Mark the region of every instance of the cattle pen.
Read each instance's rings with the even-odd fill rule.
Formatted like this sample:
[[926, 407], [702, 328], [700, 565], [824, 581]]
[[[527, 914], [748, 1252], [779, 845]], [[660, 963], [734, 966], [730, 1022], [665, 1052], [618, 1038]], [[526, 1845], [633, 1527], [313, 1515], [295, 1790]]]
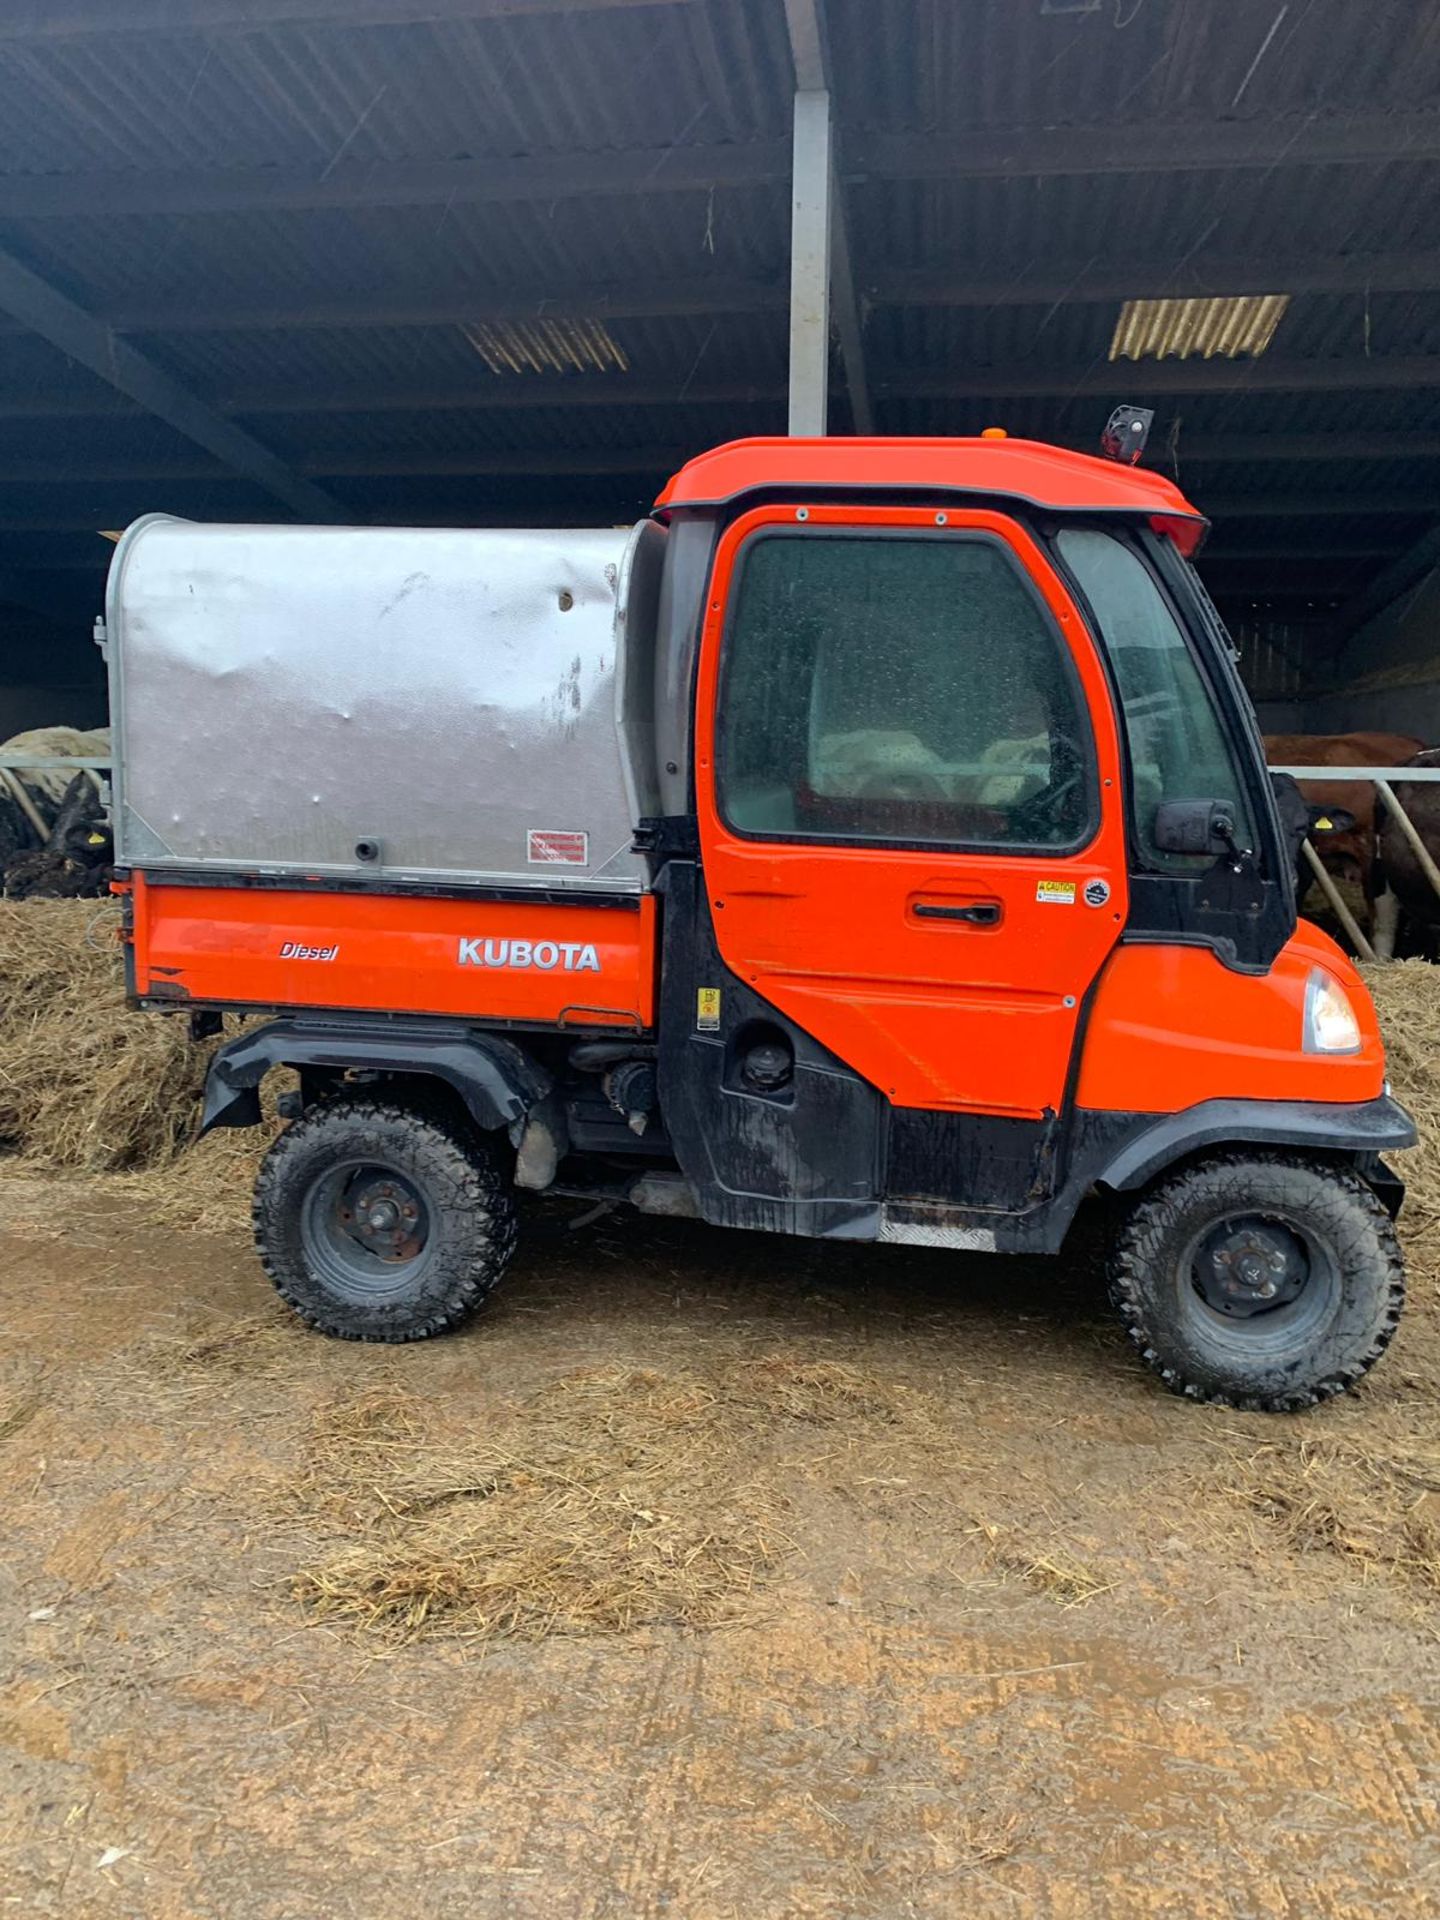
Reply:
[[[1423, 785], [1440, 785], [1440, 767], [1376, 767], [1342, 768], [1307, 765], [1272, 765], [1271, 770], [1298, 780], [1370, 784], [1405, 837], [1440, 909], [1440, 867], [1393, 788], [1392, 782], [1398, 779]], [[1309, 872], [1360, 958], [1373, 963], [1381, 959], [1321, 858], [1310, 835], [1306, 835], [1302, 850]]]

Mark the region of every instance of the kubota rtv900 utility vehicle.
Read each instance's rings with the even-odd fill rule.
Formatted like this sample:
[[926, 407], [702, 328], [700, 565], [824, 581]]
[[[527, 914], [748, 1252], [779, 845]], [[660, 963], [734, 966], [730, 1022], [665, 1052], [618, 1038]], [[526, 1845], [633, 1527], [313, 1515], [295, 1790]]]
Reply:
[[1189, 563], [1205, 523], [1171, 483], [1132, 467], [1032, 443], [984, 439], [740, 441], [692, 460], [633, 533], [210, 526], [151, 516], [124, 535], [111, 568], [106, 621], [116, 747], [115, 820], [134, 1001], [216, 1033], [223, 1013], [268, 1014], [214, 1054], [203, 1124], [255, 1126], [267, 1072], [299, 1070], [255, 1193], [258, 1247], [282, 1297], [323, 1332], [395, 1342], [447, 1330], [479, 1306], [511, 1257], [517, 1187], [608, 1198], [731, 1227], [962, 1250], [1057, 1253], [1087, 1195], [1103, 1195], [1114, 1223], [1110, 1284], [1131, 1340], [1174, 1390], [1249, 1407], [1296, 1409], [1352, 1384], [1387, 1345], [1400, 1308], [1399, 1183], [1378, 1157], [1414, 1135], [1385, 1086], [1381, 1039], [1367, 991], [1336, 945], [1296, 919], [1292, 856], [1225, 634]]

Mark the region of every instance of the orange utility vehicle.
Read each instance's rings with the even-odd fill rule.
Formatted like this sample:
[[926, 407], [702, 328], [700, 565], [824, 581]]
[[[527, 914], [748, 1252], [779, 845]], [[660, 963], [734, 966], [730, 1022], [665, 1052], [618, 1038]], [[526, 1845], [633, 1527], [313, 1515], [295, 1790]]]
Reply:
[[133, 1001], [215, 1035], [225, 1014], [262, 1014], [213, 1055], [203, 1125], [256, 1126], [271, 1069], [299, 1072], [255, 1192], [258, 1248], [282, 1297], [315, 1328], [347, 1338], [404, 1341], [450, 1329], [480, 1304], [512, 1255], [518, 1186], [780, 1233], [975, 1251], [1057, 1253], [1088, 1197], [1110, 1223], [1113, 1299], [1138, 1351], [1176, 1392], [1256, 1409], [1302, 1408], [1358, 1380], [1391, 1339], [1404, 1289], [1393, 1223], [1403, 1189], [1379, 1157], [1415, 1136], [1387, 1089], [1381, 1040], [1367, 991], [1338, 947], [1295, 916], [1294, 857], [1224, 631], [1189, 562], [1206, 525], [1173, 484], [1124, 463], [990, 435], [979, 439], [756, 440], [723, 446], [684, 466], [639, 528], [617, 532], [201, 526], [154, 515], [125, 534], [111, 568], [105, 628], [116, 744], [115, 820]]

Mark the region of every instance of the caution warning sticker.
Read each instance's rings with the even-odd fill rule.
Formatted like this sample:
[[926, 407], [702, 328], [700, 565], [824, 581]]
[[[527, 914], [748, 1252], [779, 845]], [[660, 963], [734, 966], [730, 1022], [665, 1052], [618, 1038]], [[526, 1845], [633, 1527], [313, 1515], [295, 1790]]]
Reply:
[[1077, 890], [1076, 883], [1072, 881], [1052, 880], [1041, 879], [1037, 884], [1036, 893], [1036, 901], [1043, 904], [1052, 904], [1075, 905]]
[[527, 835], [527, 863], [531, 865], [588, 865], [588, 834], [578, 830], [546, 830], [530, 829]]
[[720, 1026], [721, 994], [719, 988], [709, 987], [702, 987], [697, 990], [697, 1014], [696, 1019], [697, 1029], [702, 1032], [717, 1032]]

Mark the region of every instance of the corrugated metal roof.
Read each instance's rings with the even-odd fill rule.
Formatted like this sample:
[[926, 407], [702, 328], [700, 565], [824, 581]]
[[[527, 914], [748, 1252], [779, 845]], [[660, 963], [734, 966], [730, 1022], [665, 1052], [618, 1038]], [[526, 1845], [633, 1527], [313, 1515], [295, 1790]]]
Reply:
[[106, 316], [170, 306], [212, 311], [228, 302], [249, 309], [282, 306], [292, 311], [341, 299], [396, 298], [459, 287], [473, 288], [478, 301], [539, 301], [595, 287], [657, 286], [675, 280], [784, 280], [788, 274], [788, 197], [778, 188], [739, 188], [656, 196], [641, 216], [630, 202], [571, 199], [541, 208], [529, 202], [413, 208], [391, 206], [162, 216], [112, 215], [15, 223], [32, 266], [56, 282], [84, 292], [89, 307]]
[[1204, 120], [1359, 110], [1381, 100], [1396, 106], [1432, 106], [1440, 92], [1440, 38], [1429, 9], [1379, 0], [1370, 5], [1237, 6], [1194, 0], [1188, 5], [1112, 0], [1089, 14], [1050, 14], [1016, 0], [885, 0], [828, 0], [837, 68], [846, 80], [845, 101], [857, 124], [874, 129], [1047, 126], [1160, 117], [1182, 111]]
[[[332, 490], [356, 514], [628, 513], [643, 504], [645, 478], [626, 463], [784, 424], [789, 188], [780, 165], [770, 181], [490, 202], [474, 191], [441, 204], [262, 207], [213, 214], [84, 212], [6, 220], [0, 243], [99, 318], [147, 322], [138, 342], [166, 370], [304, 470], [338, 469]], [[1264, 500], [1374, 496], [1384, 512], [1323, 518], [1335, 545], [1404, 544], [1440, 492], [1434, 457], [1384, 458], [1383, 435], [1440, 429], [1440, 376], [1369, 391], [1252, 391], [1238, 362], [1230, 389], [1146, 394], [1153, 362], [1108, 360], [1123, 302], [1291, 294], [1263, 363], [1325, 362], [1341, 381], [1377, 361], [1440, 362], [1440, 162], [1402, 153], [1361, 164], [1303, 165], [1283, 155], [1261, 168], [847, 179], [845, 196], [857, 281], [872, 292], [863, 345], [884, 432], [972, 432], [989, 423], [1090, 448], [1113, 396], [1157, 405], [1152, 460], [1198, 492], [1235, 505], [1237, 536], [1256, 549], [1281, 525], [1292, 550], [1298, 516], [1264, 514]], [[0, 174], [65, 177], [237, 176], [565, 157], [578, 183], [615, 153], [666, 157], [788, 139], [792, 79], [782, 0], [688, 0], [679, 3], [386, 26], [285, 26], [213, 34], [183, 30], [8, 41], [0, 68]], [[1241, 8], [1215, 0], [1109, 0], [1084, 12], [1014, 0], [827, 0], [842, 164], [867, 135], [963, 136], [1092, 127], [1155, 128], [1160, 142], [1209, 126], [1261, 137], [1346, 114], [1440, 113], [1440, 31], [1428, 10], [1387, 0]], [[271, 511], [263, 493], [228, 478], [113, 482], [96, 475], [173, 463], [199, 474], [206, 460], [175, 431], [113, 403], [105, 383], [30, 336], [9, 332], [0, 348], [0, 535], [12, 565], [16, 521], [113, 522], [145, 504], [216, 513]], [[495, 372], [472, 341], [554, 322], [598, 321], [628, 371], [570, 373], [584, 391], [555, 391], [556, 373]], [[1366, 458], [1207, 457], [1205, 439], [1344, 435]], [[976, 398], [966, 381], [997, 367], [1054, 390]], [[899, 275], [986, 289], [974, 304], [931, 304]], [[28, 395], [97, 408], [93, 417], [12, 418]], [[94, 470], [75, 482], [7, 483], [12, 467]], [[1342, 290], [1312, 292], [1280, 270], [1322, 261]], [[529, 460], [543, 472], [463, 476], [455, 466]], [[1387, 284], [1367, 291], [1359, 257], [1390, 256]], [[1304, 557], [1275, 561], [1277, 586], [1294, 592]], [[1414, 291], [1396, 287], [1395, 256], [1419, 258]], [[514, 405], [514, 388], [533, 379], [545, 404]]]
[[704, 0], [698, 4], [380, 26], [292, 26], [226, 34], [195, 32], [102, 35], [7, 45], [0, 77], [0, 172], [63, 173], [96, 166], [155, 170], [377, 162], [545, 152], [578, 153], [781, 135], [788, 131], [790, 80], [783, 14], [765, 0]]
[[[498, 384], [466, 340], [460, 325], [392, 327], [384, 326], [175, 334], [162, 338], [166, 363], [186, 380], [243, 410], [244, 395], [257, 389], [286, 393], [300, 400], [319, 391], [409, 389], [437, 384], [450, 393], [479, 396]], [[637, 379], [668, 388], [678, 403], [695, 383], [727, 380], [763, 383], [785, 380], [786, 332], [775, 316], [699, 315], [629, 318], [608, 322]]]
[[1206, 256], [1311, 259], [1316, 249], [1339, 256], [1435, 247], [1434, 162], [1399, 158], [1364, 166], [1278, 164], [1264, 169], [1083, 175], [863, 180], [848, 189], [854, 216], [873, 242], [866, 264], [878, 270], [934, 267], [1050, 271], [1068, 264], [1100, 268], [1112, 259], [1148, 259], [1167, 272], [1194, 276], [1193, 292], [1219, 291], [1205, 283]]
[[[1260, 440], [1302, 434], [1334, 438], [1337, 449], [1335, 466], [1353, 465], [1341, 435], [1440, 431], [1440, 391], [1399, 390], [1369, 394], [1259, 393], [1230, 392], [1148, 397], [1143, 394], [1141, 370], [1116, 368], [1114, 388], [1119, 400], [1154, 401], [1158, 412], [1146, 456], [1149, 464], [1169, 465], [1171, 439], [1183, 464], [1191, 444], [1218, 435], [1245, 435]], [[959, 391], [954, 399], [898, 399], [886, 401], [890, 430], [901, 432], [971, 433], [992, 420], [1023, 436], [1094, 445], [1104, 409], [1090, 393], [1067, 401], [1060, 397], [968, 398]]]

